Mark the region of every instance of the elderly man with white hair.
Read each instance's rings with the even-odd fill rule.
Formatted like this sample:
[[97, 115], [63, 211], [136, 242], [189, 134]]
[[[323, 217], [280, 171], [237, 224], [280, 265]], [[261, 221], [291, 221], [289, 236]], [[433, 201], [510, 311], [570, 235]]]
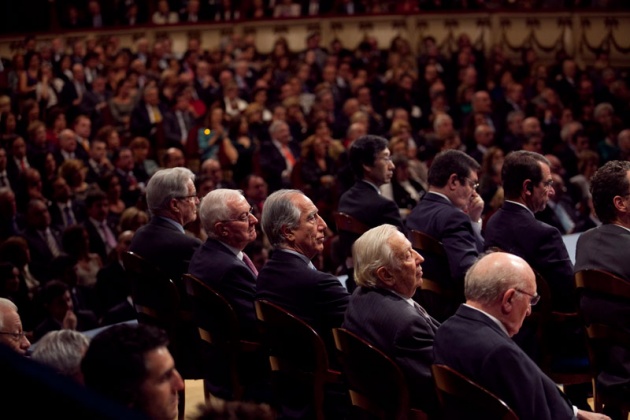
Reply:
[[5, 298], [0, 298], [0, 345], [8, 346], [9, 348], [22, 355], [26, 355], [27, 350], [30, 346], [30, 343], [23, 330], [21, 321], [17, 307], [13, 302]]
[[408, 239], [392, 225], [385, 224], [371, 229], [362, 235], [353, 245], [354, 275], [358, 288], [351, 296], [342, 326], [370, 343], [393, 359], [405, 374], [409, 386], [412, 405], [429, 412], [438, 409], [430, 367], [433, 362], [433, 338], [440, 324], [412, 299], [417, 289], [422, 283], [422, 272], [421, 263], [425, 260], [412, 247]]

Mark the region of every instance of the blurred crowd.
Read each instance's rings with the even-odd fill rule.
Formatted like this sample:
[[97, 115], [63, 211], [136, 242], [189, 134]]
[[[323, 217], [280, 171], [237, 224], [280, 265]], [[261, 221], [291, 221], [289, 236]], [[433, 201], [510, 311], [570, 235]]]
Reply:
[[[551, 62], [542, 61], [535, 49], [525, 47], [519, 60], [510, 59], [498, 44], [487, 54], [474, 47], [466, 33], [459, 36], [456, 50], [451, 56], [441, 52], [435, 39], [427, 36], [417, 47], [400, 35], [385, 46], [369, 35], [353, 50], [337, 38], [324, 46], [319, 33], [310, 33], [302, 51], [290, 51], [286, 38], [278, 37], [269, 55], [258, 52], [253, 36], [232, 35], [223, 39], [219, 45], [206, 45], [191, 37], [184, 51], [174, 51], [170, 38], [138, 39], [132, 48], [122, 48], [117, 36], [68, 42], [60, 37], [45, 43], [29, 36], [15, 55], [3, 58], [0, 81], [0, 294], [18, 302], [25, 330], [36, 330], [36, 338], [58, 323], [85, 329], [119, 319], [108, 312], [129, 297], [125, 286], [101, 287], [122, 276], [120, 257], [126, 250], [134, 231], [148, 220], [143, 193], [147, 181], [159, 167], [187, 166], [197, 173], [196, 190], [201, 197], [214, 188], [241, 188], [258, 216], [268, 194], [282, 188], [300, 188], [314, 201], [331, 231], [339, 195], [354, 183], [346, 149], [357, 138], [367, 133], [387, 137], [396, 169], [391, 185], [383, 186], [383, 195], [396, 201], [403, 217], [414, 207], [427, 189], [427, 169], [436, 153], [451, 148], [465, 151], [481, 163], [480, 194], [486, 204], [486, 218], [502, 204], [501, 167], [505, 153], [522, 149], [545, 153], [551, 162], [556, 194], [550, 207], [539, 216], [565, 233], [580, 232], [598, 223], [590, 206], [589, 179], [599, 166], [612, 159], [627, 159], [630, 154], [630, 95], [627, 70], [612, 66], [607, 51], [599, 51], [591, 64], [583, 67], [561, 50]], [[263, 266], [268, 243], [257, 241], [248, 251], [254, 263]], [[319, 268], [334, 272], [341, 262], [329, 251], [317, 263]], [[198, 223], [186, 227], [189, 234], [206, 239]], [[177, 20], [182, 9], [161, 1]], [[119, 2], [121, 7], [133, 7], [134, 2]]]

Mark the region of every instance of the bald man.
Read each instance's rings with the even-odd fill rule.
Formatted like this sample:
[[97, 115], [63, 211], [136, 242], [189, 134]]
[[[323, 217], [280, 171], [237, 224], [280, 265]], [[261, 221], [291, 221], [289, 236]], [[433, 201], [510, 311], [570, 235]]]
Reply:
[[[522, 419], [575, 419], [608, 419], [604, 415], [577, 410], [559, 389], [511, 339], [520, 329], [526, 316], [530, 315], [532, 306], [540, 300], [537, 290], [534, 272], [524, 260], [512, 254], [496, 252], [486, 255], [476, 262], [467, 273], [465, 280], [466, 303], [461, 305], [455, 315], [442, 324], [434, 338], [434, 358], [436, 364], [444, 364], [456, 370], [493, 393], [506, 403]], [[465, 418], [465, 413], [460, 413], [455, 417], [447, 418]], [[448, 410], [458, 410], [455, 406]]]

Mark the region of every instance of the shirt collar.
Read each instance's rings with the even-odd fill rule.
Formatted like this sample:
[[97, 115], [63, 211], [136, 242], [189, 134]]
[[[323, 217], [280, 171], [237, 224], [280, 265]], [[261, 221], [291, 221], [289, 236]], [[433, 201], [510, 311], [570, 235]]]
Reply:
[[520, 206], [524, 208], [533, 216], [534, 216], [534, 213], [525, 205], [521, 203], [515, 201], [509, 200], [505, 200], [505, 202], [507, 202]]
[[160, 216], [155, 216], [158, 218], [164, 221], [165, 221], [178, 229], [181, 233], [185, 233], [183, 226], [174, 220], [172, 219]]
[[478, 308], [469, 305], [465, 303], [463, 305], [467, 307], [482, 313], [483, 314], [489, 318], [509, 337], [507, 330], [503, 324], [495, 317], [484, 311]]

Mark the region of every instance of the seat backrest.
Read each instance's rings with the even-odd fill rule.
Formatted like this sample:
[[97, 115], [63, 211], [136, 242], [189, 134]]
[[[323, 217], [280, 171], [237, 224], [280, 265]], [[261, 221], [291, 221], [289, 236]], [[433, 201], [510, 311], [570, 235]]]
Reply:
[[[611, 357], [611, 350], [616, 352], [613, 348], [622, 349], [630, 349], [630, 333], [618, 325], [627, 321], [610, 317], [610, 322], [604, 323], [605, 317], [600, 317], [599, 322], [591, 322], [586, 314], [580, 311], [584, 322], [587, 335], [587, 345], [589, 353], [589, 358], [595, 375], [604, 370], [609, 370], [609, 364], [619, 357]], [[617, 302], [622, 302], [630, 307], [630, 283], [608, 272], [601, 270], [590, 269], [580, 271], [575, 274], [575, 283], [578, 294], [589, 293], [601, 298]]]
[[234, 345], [239, 341], [240, 331], [238, 319], [234, 310], [228, 301], [219, 293], [209, 286], [190, 274], [185, 274], [182, 278], [186, 292], [191, 302], [194, 315], [194, 321], [198, 328], [201, 339], [211, 345], [226, 349]]
[[351, 400], [353, 405], [379, 419], [406, 419], [409, 411], [409, 398], [406, 380], [402, 372], [395, 362], [378, 349], [348, 330], [341, 328], [334, 328], [333, 333], [336, 347], [339, 352], [339, 357], [349, 388]]
[[466, 412], [471, 413], [476, 413], [476, 418], [483, 418], [478, 415], [482, 413], [489, 419], [517, 420], [518, 418], [514, 412], [508, 405], [495, 395], [455, 370], [445, 365], [435, 364], [432, 367], [433, 376], [436, 386], [437, 394], [446, 419], [457, 418], [452, 416]]
[[267, 347], [275, 393], [281, 404], [292, 405], [296, 399], [300, 401], [311, 401], [307, 404], [314, 412], [314, 417], [318, 420], [325, 419], [324, 406], [325, 385], [339, 383], [340, 373], [329, 369], [328, 357], [325, 345], [323, 341], [316, 331], [303, 321], [282, 308], [266, 300], [255, 300], [255, 306], [257, 318], [260, 322], [263, 345]]
[[157, 326], [166, 330], [172, 339], [172, 333], [179, 315], [180, 305], [180, 298], [178, 290], [175, 284], [166, 274], [137, 254], [128, 252], [122, 255], [124, 266], [132, 282], [132, 297], [138, 316], [138, 322]]
[[333, 212], [333, 217], [338, 231], [344, 231], [353, 233], [357, 235], [361, 235], [367, 231], [369, 227], [354, 217], [346, 213], [340, 212]]

